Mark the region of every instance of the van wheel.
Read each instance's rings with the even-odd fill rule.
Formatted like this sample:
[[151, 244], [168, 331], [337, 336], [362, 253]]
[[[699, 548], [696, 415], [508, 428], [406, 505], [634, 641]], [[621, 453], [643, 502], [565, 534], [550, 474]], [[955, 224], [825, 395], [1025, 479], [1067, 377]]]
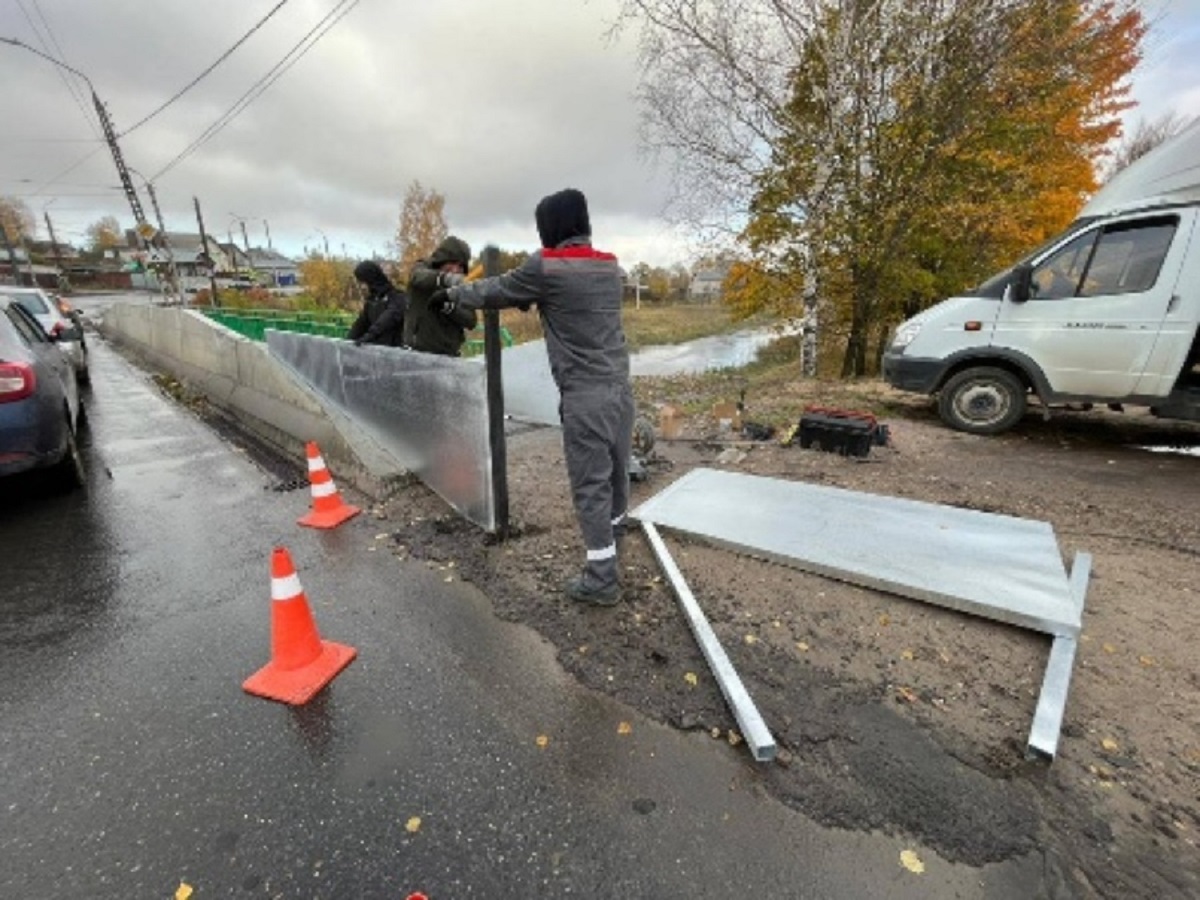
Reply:
[[949, 379], [940, 391], [938, 405], [939, 413], [943, 421], [952, 428], [973, 434], [988, 435], [1000, 433], [1013, 427], [1025, 414], [1027, 403], [1027, 389], [1020, 379], [1008, 370], [994, 367], [980, 367], [963, 370]]

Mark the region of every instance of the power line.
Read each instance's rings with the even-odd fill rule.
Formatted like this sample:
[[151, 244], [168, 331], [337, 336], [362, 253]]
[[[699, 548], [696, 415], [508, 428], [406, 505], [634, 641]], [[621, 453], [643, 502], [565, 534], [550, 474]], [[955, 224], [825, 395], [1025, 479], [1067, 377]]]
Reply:
[[174, 95], [150, 113], [121, 133], [121, 137], [126, 136], [152, 119], [180, 98], [224, 61], [258, 30], [281, 8], [289, 1], [281, 0], [276, 5], [215, 61]]
[[[86, 105], [80, 95], [76, 86], [66, 78], [61, 69], [56, 69], [58, 76], [67, 88], [72, 97], [94, 134], [99, 134]], [[37, 40], [50, 58], [54, 59], [51, 49], [42, 36], [22, 0], [16, 1]], [[58, 43], [48, 22], [37, 4], [37, 0], [33, 0], [37, 13], [42, 22], [46, 32], [58, 53], [58, 59], [65, 64], [65, 55]]]
[[228, 125], [258, 97], [310, 50], [333, 27], [358, 4], [361, 0], [338, 0], [337, 4], [290, 49], [287, 54], [242, 95], [229, 110], [213, 122], [187, 147], [149, 180], [155, 181], [168, 172]]

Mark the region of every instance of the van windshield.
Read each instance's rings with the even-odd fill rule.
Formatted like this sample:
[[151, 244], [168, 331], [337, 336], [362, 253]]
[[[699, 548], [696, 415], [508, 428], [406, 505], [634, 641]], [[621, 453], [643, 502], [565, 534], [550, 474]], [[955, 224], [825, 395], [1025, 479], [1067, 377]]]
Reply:
[[1064, 231], [1055, 235], [1031, 251], [1012, 265], [982, 283], [969, 294], [975, 296], [999, 299], [1003, 296], [1013, 270], [1017, 265], [1031, 261], [1039, 256], [1050, 247], [1068, 238], [1096, 220], [1100, 216], [1090, 216], [1077, 219]]

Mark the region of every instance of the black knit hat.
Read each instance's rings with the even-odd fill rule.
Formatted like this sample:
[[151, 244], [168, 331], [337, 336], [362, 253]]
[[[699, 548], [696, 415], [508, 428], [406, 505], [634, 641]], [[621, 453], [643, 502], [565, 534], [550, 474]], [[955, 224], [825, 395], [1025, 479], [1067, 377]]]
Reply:
[[354, 271], [355, 279], [368, 285], [374, 293], [383, 293], [392, 288], [392, 284], [378, 264], [371, 260], [364, 260], [357, 265]]
[[582, 237], [587, 238], [591, 236], [591, 230], [586, 198], [582, 192], [576, 189], [569, 188], [545, 197], [536, 205], [535, 216], [539, 237], [544, 248], [553, 248], [572, 238]]

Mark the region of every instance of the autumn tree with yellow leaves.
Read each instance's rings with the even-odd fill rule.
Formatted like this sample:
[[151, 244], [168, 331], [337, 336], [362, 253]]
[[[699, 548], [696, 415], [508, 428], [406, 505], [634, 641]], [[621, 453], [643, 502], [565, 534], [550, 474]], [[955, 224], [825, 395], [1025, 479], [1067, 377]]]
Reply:
[[643, 76], [640, 92], [650, 144], [674, 158], [681, 219], [732, 232], [746, 253], [728, 277], [726, 296], [739, 315], [769, 310], [791, 318], [806, 312], [821, 323], [824, 347], [839, 358], [844, 377], [872, 372], [893, 324], [939, 298], [968, 288], [1067, 225], [1096, 184], [1097, 164], [1119, 131], [1119, 115], [1129, 106], [1127, 77], [1139, 60], [1145, 23], [1134, 0], [748, 0], [626, 0], [625, 13], [641, 20]]
[[444, 215], [445, 197], [436, 190], [424, 188], [419, 181], [414, 180], [408, 188], [403, 201], [395, 239], [395, 246], [398, 271], [393, 279], [399, 284], [405, 284], [414, 265], [418, 260], [428, 258], [449, 233]]

